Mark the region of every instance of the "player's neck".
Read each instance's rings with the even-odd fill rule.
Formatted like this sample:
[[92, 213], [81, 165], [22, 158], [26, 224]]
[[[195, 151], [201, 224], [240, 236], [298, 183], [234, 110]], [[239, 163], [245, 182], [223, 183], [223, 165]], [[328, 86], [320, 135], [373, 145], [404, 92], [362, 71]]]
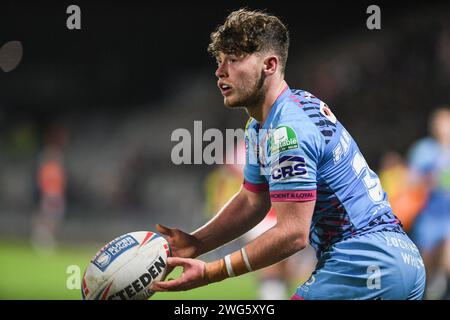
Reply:
[[248, 106], [246, 107], [248, 115], [256, 120], [262, 125], [266, 120], [270, 112], [272, 107], [282, 91], [286, 88], [287, 84], [285, 80], [283, 78], [275, 84], [268, 84], [268, 88], [266, 92], [262, 101], [252, 106]]

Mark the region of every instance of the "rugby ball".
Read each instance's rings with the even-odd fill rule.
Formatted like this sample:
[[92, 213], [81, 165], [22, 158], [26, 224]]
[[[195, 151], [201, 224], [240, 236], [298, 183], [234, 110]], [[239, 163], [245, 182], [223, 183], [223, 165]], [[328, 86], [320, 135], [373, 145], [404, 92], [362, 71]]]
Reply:
[[164, 279], [167, 270], [166, 265], [167, 258], [171, 255], [169, 244], [160, 234], [148, 231], [139, 231], [125, 234], [116, 238], [107, 244], [97, 252], [90, 262], [83, 277], [82, 284], [82, 296], [84, 300], [145, 300], [152, 296], [153, 292], [149, 288], [153, 281], [159, 281]]

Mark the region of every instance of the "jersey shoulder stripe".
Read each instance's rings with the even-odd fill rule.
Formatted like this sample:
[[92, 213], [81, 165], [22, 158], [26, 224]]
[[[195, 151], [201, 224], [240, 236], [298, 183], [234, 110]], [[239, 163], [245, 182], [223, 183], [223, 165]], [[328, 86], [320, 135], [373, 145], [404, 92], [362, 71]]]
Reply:
[[322, 101], [307, 91], [295, 89], [290, 91], [293, 93], [290, 97], [306, 114], [314, 124], [319, 130], [324, 137], [326, 145], [332, 140], [332, 139], [337, 130], [337, 120], [334, 116], [329, 107]]

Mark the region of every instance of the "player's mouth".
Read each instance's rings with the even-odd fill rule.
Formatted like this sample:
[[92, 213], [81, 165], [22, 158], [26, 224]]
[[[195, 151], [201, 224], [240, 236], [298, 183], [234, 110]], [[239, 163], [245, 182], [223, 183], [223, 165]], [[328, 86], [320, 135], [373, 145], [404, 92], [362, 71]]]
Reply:
[[226, 96], [229, 95], [232, 89], [233, 88], [229, 85], [225, 83], [219, 82], [218, 86], [222, 94], [222, 95]]

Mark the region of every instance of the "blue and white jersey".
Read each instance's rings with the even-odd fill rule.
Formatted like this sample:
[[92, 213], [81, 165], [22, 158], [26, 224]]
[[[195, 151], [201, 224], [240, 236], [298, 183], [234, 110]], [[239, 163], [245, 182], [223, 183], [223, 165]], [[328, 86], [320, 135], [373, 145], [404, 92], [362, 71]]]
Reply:
[[308, 92], [301, 90], [291, 90], [287, 86], [274, 103], [265, 123], [261, 124], [251, 117], [247, 123], [245, 132], [246, 152], [246, 164], [244, 170], [244, 187], [253, 192], [270, 191], [271, 202], [284, 201], [301, 201], [316, 200], [310, 231], [310, 243], [317, 251], [318, 256], [331, 245], [343, 239], [364, 233], [380, 230], [390, 230], [403, 232], [399, 221], [392, 212], [386, 193], [382, 189], [379, 178], [368, 166], [355, 141], [335, 117], [326, 104]]
[[426, 137], [416, 142], [412, 147], [408, 155], [409, 165], [412, 170], [422, 176], [428, 176], [432, 178], [434, 183], [431, 193], [431, 197], [437, 196], [447, 198], [450, 202], [450, 148], [441, 146], [436, 140], [430, 137]]

